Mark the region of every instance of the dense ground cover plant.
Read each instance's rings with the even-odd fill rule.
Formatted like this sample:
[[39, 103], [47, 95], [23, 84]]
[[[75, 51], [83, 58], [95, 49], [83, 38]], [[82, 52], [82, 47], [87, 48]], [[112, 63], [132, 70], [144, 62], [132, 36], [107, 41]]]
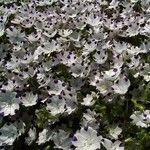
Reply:
[[0, 0], [0, 149], [5, 150], [18, 150], [23, 149], [27, 150], [31, 149], [38, 150], [100, 150], [141, 150], [150, 149], [150, 62], [150, 0], [125, 0], [123, 1], [115, 0], [18, 0]]

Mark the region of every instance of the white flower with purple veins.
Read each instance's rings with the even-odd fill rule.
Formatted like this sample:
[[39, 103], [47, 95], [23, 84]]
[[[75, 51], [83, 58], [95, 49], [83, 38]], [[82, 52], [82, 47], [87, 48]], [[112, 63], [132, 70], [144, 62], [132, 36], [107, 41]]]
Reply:
[[32, 54], [30, 53], [26, 53], [28, 54], [24, 54], [23, 58], [19, 61], [21, 61], [21, 64], [28, 65], [26, 64], [31, 64], [32, 63], [34, 59]]
[[14, 80], [9, 80], [5, 82], [4, 81], [4, 85], [3, 83], [1, 89], [0, 87], [1, 90], [12, 91], [15, 89], [17, 88], [15, 87], [19, 87], [19, 84]]
[[150, 126], [150, 110], [146, 110], [142, 112], [140, 111], [135, 111], [130, 117], [132, 120], [133, 124], [136, 124], [137, 126], [146, 128]]
[[[56, 35], [57, 31], [52, 25], [50, 27], [44, 28], [43, 26], [44, 30], [42, 33], [43, 35], [49, 38], [52, 38]], [[47, 30], [47, 28], [48, 28], [48, 29]]]
[[90, 67], [88, 63], [89, 63], [89, 60], [87, 59], [83, 60], [80, 56], [76, 61], [76, 62], [71, 65], [73, 66], [71, 66], [69, 71], [71, 72], [74, 77], [85, 77], [89, 74], [90, 70]]
[[63, 9], [65, 12], [66, 10], [66, 15], [71, 18], [75, 18], [77, 16], [78, 10], [77, 11], [76, 7], [68, 5], [65, 5]]
[[65, 90], [62, 91], [60, 96], [62, 96], [65, 100], [65, 104], [66, 102], [65, 107], [65, 112], [69, 114], [70, 114], [76, 109], [77, 97], [76, 91], [72, 88], [68, 86]]
[[47, 61], [43, 61], [42, 63], [42, 66], [45, 71], [50, 71], [52, 68], [53, 67], [57, 65], [58, 63], [59, 65], [59, 61], [57, 59], [53, 59], [53, 58]]
[[124, 147], [122, 142], [117, 140], [116, 142], [115, 140], [114, 144], [111, 140], [105, 138], [101, 140], [103, 141], [102, 142], [103, 146], [107, 149], [105, 150], [124, 150]]
[[28, 93], [25, 93], [21, 98], [20, 96], [20, 100], [23, 106], [24, 105], [26, 107], [32, 106], [37, 104], [38, 96], [37, 94], [33, 94], [32, 92]]
[[81, 88], [85, 83], [84, 79], [80, 78], [76, 78], [72, 77], [70, 80], [70, 85], [76, 90], [80, 90]]
[[[37, 70], [37, 67], [35, 70], [33, 67], [25, 66], [27, 67], [23, 69], [25, 70], [20, 73], [22, 76], [21, 78], [25, 79], [29, 79], [29, 78], [34, 76], [36, 74]], [[20, 71], [20, 70], [19, 69], [19, 71]]]
[[95, 86], [97, 90], [99, 90], [101, 94], [106, 94], [109, 90], [110, 88], [113, 84], [111, 80], [105, 79], [103, 75], [101, 74], [98, 73], [100, 72], [96, 72], [95, 71], [96, 75], [95, 74], [91, 76], [90, 81], [90, 85]]
[[10, 3], [17, 2], [17, 0], [0, 0], [0, 3], [9, 4]]
[[7, 16], [0, 16], [0, 37], [4, 34], [5, 30], [5, 25], [7, 20]]
[[145, 81], [149, 82], [150, 80], [150, 64], [149, 63], [145, 63], [144, 65], [139, 72], [140, 76], [143, 76]]
[[107, 8], [112, 9], [116, 9], [117, 5], [118, 7], [119, 1], [115, 0], [112, 0], [110, 4], [109, 2], [109, 7]]
[[[8, 6], [7, 4], [7, 6], [5, 5], [2, 6], [0, 10], [3, 10], [1, 11], [5, 14], [7, 14], [7, 16], [11, 16], [9, 15], [14, 14], [17, 12], [18, 6], [14, 3], [10, 3], [12, 4]], [[8, 0], [3, 0], [5, 2]], [[13, 0], [15, 1], [17, 0]]]
[[99, 17], [98, 15], [91, 13], [90, 14], [90, 15], [86, 17], [86, 18], [85, 22], [90, 25], [94, 27], [94, 26], [98, 26], [100, 24]]
[[[47, 86], [47, 85], [51, 80], [51, 78], [50, 77], [46, 77], [46, 75], [42, 72], [38, 73], [37, 74], [37, 80], [40, 86], [39, 87], [39, 88]], [[48, 86], [48, 88], [49, 88], [49, 87]]]
[[139, 24], [138, 26], [136, 22], [132, 22], [134, 23], [131, 23], [131, 25], [129, 25], [127, 30], [126, 31], [125, 33], [124, 31], [125, 35], [126, 36], [127, 36], [131, 37], [136, 35], [139, 34], [140, 30]]
[[49, 83], [47, 85], [47, 87], [46, 87], [49, 94], [50, 95], [54, 94], [55, 95], [59, 95], [66, 87], [65, 85], [64, 87], [64, 82], [60, 81], [61, 80], [51, 79]]
[[86, 23], [84, 22], [85, 18], [86, 17], [83, 16], [79, 17], [75, 23], [76, 28], [82, 30], [86, 27]]
[[99, 124], [97, 120], [95, 119], [96, 113], [95, 111], [90, 111], [92, 110], [88, 109], [87, 108], [86, 113], [83, 113], [83, 119], [81, 123], [81, 125], [86, 127], [89, 126], [96, 130], [97, 129], [99, 128]]
[[58, 132], [55, 132], [52, 138], [54, 142], [55, 146], [53, 147], [56, 148], [66, 150], [71, 150], [71, 138], [69, 138], [69, 133], [65, 131], [60, 129]]
[[122, 67], [124, 63], [124, 57], [121, 55], [117, 55], [119, 54], [114, 53], [113, 58], [114, 66], [112, 67], [117, 68], [122, 68]]
[[141, 42], [140, 49], [143, 51], [150, 52], [150, 41], [146, 41], [142, 43]]
[[107, 50], [100, 50], [96, 52], [93, 56], [94, 59], [96, 63], [100, 64], [104, 64], [106, 61], [108, 57], [108, 55], [106, 51]]
[[19, 120], [14, 123], [9, 125], [10, 124], [4, 124], [4, 126], [0, 128], [0, 134], [1, 132], [0, 137], [0, 146], [12, 145], [13, 143], [16, 139], [17, 138], [23, 133], [24, 133], [25, 129], [24, 131], [25, 124], [21, 121]]
[[75, 31], [73, 32], [69, 35], [70, 40], [74, 42], [79, 42], [81, 38], [81, 34]]
[[114, 126], [110, 128], [109, 131], [110, 137], [116, 140], [117, 140], [119, 135], [121, 134], [122, 130], [120, 127], [116, 126], [117, 127]]
[[5, 57], [6, 57], [7, 52], [9, 49], [8, 45], [9, 47], [8, 43], [7, 45], [2, 43], [0, 45], [0, 60], [1, 60]]
[[131, 3], [135, 3], [139, 1], [140, 0], [131, 0]]
[[99, 79], [101, 80], [97, 80], [96, 83], [96, 89], [99, 90], [100, 93], [105, 95], [106, 94], [108, 93], [109, 90], [110, 92], [111, 88], [109, 88], [113, 85], [112, 81], [111, 81], [107, 79]]
[[140, 62], [140, 56], [139, 55], [135, 55], [130, 58], [131, 62], [127, 63], [127, 65], [128, 65], [130, 69], [137, 68], [139, 66]]
[[66, 104], [65, 100], [62, 96], [58, 95], [60, 96], [56, 95], [54, 96], [53, 96], [48, 100], [46, 104], [47, 104], [46, 108], [53, 116], [64, 113], [65, 109], [66, 111], [65, 104]]
[[77, 61], [77, 57], [75, 53], [73, 52], [65, 51], [63, 52], [64, 51], [60, 52], [60, 53], [56, 55], [58, 60], [59, 61], [61, 61], [59, 62], [65, 65], [70, 67], [71, 65]]
[[93, 40], [92, 43], [90, 40], [88, 43], [87, 41], [84, 45], [84, 46], [83, 50], [82, 55], [87, 55], [95, 50], [97, 46], [97, 42], [96, 44]]
[[125, 76], [121, 77], [117, 80], [115, 82], [113, 86], [112, 87], [115, 93], [120, 94], [125, 94], [127, 92], [130, 85], [131, 84], [129, 79]]
[[128, 44], [124, 42], [119, 42], [113, 41], [113, 46], [112, 47], [115, 52], [116, 50], [116, 53], [120, 54], [124, 52], [122, 51], [127, 51], [128, 47], [129, 44]]
[[103, 0], [98, 0], [98, 3], [101, 5], [107, 5], [109, 3], [107, 1]]
[[33, 16], [32, 18], [26, 17], [28, 18], [24, 18], [21, 22], [20, 25], [24, 28], [30, 28], [34, 25], [35, 19]]
[[14, 141], [15, 141], [18, 136], [18, 131], [15, 125], [14, 124], [10, 124], [10, 125], [5, 124], [1, 129], [0, 127], [0, 135], [1, 133], [0, 138], [0, 146], [8, 145], [12, 145]]
[[37, 145], [39, 145], [43, 144], [52, 139], [53, 134], [52, 130], [47, 129], [49, 128], [45, 128], [39, 133], [38, 138], [39, 139], [35, 142], [39, 144]]
[[19, 66], [21, 62], [21, 59], [13, 55], [12, 56], [9, 62], [8, 60], [5, 67], [9, 70], [17, 70], [18, 71]]
[[74, 149], [79, 150], [93, 150], [100, 149], [101, 147], [101, 145], [100, 145], [102, 137], [97, 135], [97, 131], [90, 127], [86, 128], [84, 128], [82, 127], [79, 132], [78, 130], [74, 136], [73, 135], [72, 143], [76, 148]]
[[83, 102], [80, 104], [87, 106], [91, 106], [96, 102], [93, 100], [95, 96], [96, 98], [97, 96], [95, 92], [90, 93], [92, 94], [87, 94], [85, 98], [83, 98]]
[[137, 46], [131, 46], [131, 47], [127, 49], [127, 52], [132, 55], [138, 55], [140, 53], [144, 53], [148, 52], [144, 49], [142, 49]]
[[15, 115], [15, 111], [18, 110], [19, 110], [19, 104], [20, 102], [18, 98], [16, 98], [16, 93], [14, 92], [7, 91], [3, 91], [1, 92], [0, 93], [0, 113], [4, 115], [5, 116], [11, 115]]
[[65, 38], [69, 36], [73, 31], [68, 29], [62, 29], [59, 31], [59, 35]]
[[9, 39], [10, 42], [13, 43], [20, 43], [24, 41], [26, 41], [26, 37], [25, 33], [20, 29], [22, 28], [17, 28], [13, 26], [10, 26], [10, 27], [6, 29], [6, 34]]
[[34, 2], [35, 2], [37, 6], [42, 6], [51, 5], [58, 0], [44, 0], [40, 1], [38, 0], [34, 0]]
[[104, 71], [103, 75], [105, 79], [107, 79], [113, 81], [116, 79], [117, 79], [121, 72], [121, 68], [117, 67], [119, 68], [114, 68], [107, 71]]
[[25, 143], [28, 143], [26, 144], [31, 145], [36, 138], [36, 128], [34, 126], [32, 129], [31, 127], [28, 133], [28, 137], [25, 138]]
[[[96, 41], [101, 41], [105, 40], [108, 36], [108, 34], [103, 31], [103, 28], [95, 28], [95, 30], [93, 34], [92, 35], [92, 39]], [[106, 44], [101, 43], [102, 42], [99, 43], [101, 47], [102, 44], [105, 45], [107, 44], [105, 43]]]
[[53, 52], [57, 52], [61, 51], [61, 48], [59, 44], [54, 40], [51, 40], [53, 41], [43, 43], [43, 44], [36, 49], [34, 53], [34, 60], [37, 60], [39, 56], [43, 53], [44, 54], [48, 54], [49, 55]]
[[150, 37], [150, 20], [141, 30], [141, 34], [145, 35]]
[[31, 44], [32, 43], [35, 42], [39, 40], [41, 36], [41, 31], [40, 31], [36, 33], [34, 33], [34, 32], [28, 35], [27, 34], [27, 38]]

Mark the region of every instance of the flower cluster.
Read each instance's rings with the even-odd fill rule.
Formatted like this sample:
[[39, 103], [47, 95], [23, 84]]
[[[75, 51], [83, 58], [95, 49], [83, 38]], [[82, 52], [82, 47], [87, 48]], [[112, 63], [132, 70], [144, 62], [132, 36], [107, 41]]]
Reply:
[[35, 145], [39, 148], [42, 144], [45, 149], [81, 150], [94, 150], [98, 149], [115, 150], [124, 150], [128, 137], [126, 124], [135, 125], [146, 128], [150, 127], [150, 111], [147, 107], [149, 104], [148, 100], [144, 100], [142, 94], [145, 88], [150, 81], [150, 0], [126, 0], [122, 1], [116, 0], [23, 0], [0, 0], [0, 115], [1, 113], [0, 122], [0, 149], [16, 148], [15, 146], [20, 137], [24, 138], [24, 145], [29, 147]]

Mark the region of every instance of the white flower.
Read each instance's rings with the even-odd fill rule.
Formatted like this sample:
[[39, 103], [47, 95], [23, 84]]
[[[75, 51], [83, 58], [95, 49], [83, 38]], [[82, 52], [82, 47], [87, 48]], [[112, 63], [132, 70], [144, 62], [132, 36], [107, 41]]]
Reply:
[[86, 42], [84, 45], [83, 51], [82, 55], [87, 55], [92, 52], [96, 49], [97, 45], [95, 42]]
[[101, 80], [101, 78], [97, 80], [95, 84], [97, 85], [95, 85], [97, 90], [99, 90], [101, 94], [104, 94], [109, 93], [107, 92], [111, 89], [110, 88], [113, 84], [111, 80], [104, 79], [102, 78]]
[[100, 16], [96, 16], [91, 13], [88, 17], [87, 15], [85, 22], [86, 20], [86, 23], [92, 26], [98, 26], [100, 24], [99, 17]]
[[63, 90], [67, 87], [62, 85], [65, 83], [59, 80], [53, 79], [51, 79], [49, 83], [47, 85], [47, 90], [49, 94], [49, 95], [56, 94], [54, 95], [59, 95], [62, 91]]
[[52, 42], [46, 42], [44, 43], [36, 49], [33, 55], [34, 55], [34, 60], [37, 60], [38, 58], [42, 53], [50, 55], [51, 53], [56, 51], [57, 52], [61, 51], [61, 48], [59, 44], [54, 40], [50, 41]]
[[8, 4], [13, 2], [17, 2], [17, 0], [0, 0], [1, 3]]
[[96, 63], [97, 62], [99, 64], [104, 64], [106, 61], [108, 57], [108, 55], [106, 51], [104, 50], [100, 50], [102, 51], [97, 51], [93, 56], [93, 57]]
[[42, 6], [51, 5], [57, 0], [50, 0], [52, 1], [46, 0], [41, 0], [43, 1], [35, 0], [35, 2], [37, 6]]
[[25, 142], [29, 145], [33, 144], [32, 143], [36, 138], [36, 128], [34, 126], [33, 130], [31, 127], [28, 133], [28, 137], [25, 138]]
[[26, 107], [32, 106], [37, 104], [38, 96], [37, 94], [33, 94], [32, 92], [28, 93], [24, 93], [26, 94], [20, 98], [20, 100], [23, 106], [24, 105]]
[[91, 106], [96, 102], [92, 99], [95, 97], [97, 97], [96, 93], [92, 92], [91, 94], [87, 94], [85, 98], [83, 98], [83, 102], [80, 104], [87, 106]]
[[113, 8], [116, 9], [117, 5], [118, 7], [119, 1], [115, 0], [112, 0], [111, 3], [110, 3], [108, 8], [111, 9]]
[[0, 130], [1, 135], [0, 136], [0, 146], [7, 145], [12, 145], [14, 141], [15, 141], [18, 136], [17, 129], [13, 124], [9, 125], [5, 124]]
[[71, 138], [69, 138], [69, 133], [65, 131], [60, 129], [58, 132], [55, 132], [52, 138], [54, 142], [55, 146], [53, 147], [56, 148], [66, 150], [71, 150]]
[[13, 43], [20, 43], [24, 41], [26, 41], [25, 34], [25, 33], [21, 31], [21, 28], [17, 28], [13, 26], [11, 26], [11, 27], [6, 29], [7, 37], [9, 37], [10, 42]]
[[61, 37], [66, 37], [70, 35], [73, 31], [68, 29], [64, 30], [60, 30], [59, 32], [59, 35], [63, 36]]
[[106, 72], [105, 70], [103, 75], [105, 79], [112, 80], [112, 81], [116, 79], [117, 79], [121, 72], [121, 68], [117, 67], [119, 68], [114, 68], [107, 71]]
[[139, 55], [135, 55], [130, 58], [131, 62], [127, 63], [127, 65], [130, 66], [128, 67], [132, 69], [133, 68], [137, 68], [138, 67], [140, 63], [140, 59]]
[[139, 24], [138, 26], [136, 22], [132, 22], [130, 27], [129, 25], [128, 28], [126, 31], [125, 36], [127, 36], [131, 37], [137, 35], [140, 31], [140, 29]]
[[137, 46], [131, 46], [131, 47], [127, 49], [127, 52], [132, 55], [138, 55], [140, 53], [145, 53], [148, 52], [144, 49], [141, 49]]
[[130, 85], [131, 84], [129, 79], [125, 76], [120, 78], [116, 81], [115, 82], [115, 83], [112, 87], [115, 93], [121, 94], [125, 94], [127, 92]]
[[76, 42], [80, 41], [81, 36], [80, 33], [79, 33], [75, 31], [76, 32], [72, 32], [69, 36], [70, 40]]
[[84, 60], [80, 57], [76, 59], [78, 60], [75, 61], [75, 64], [74, 62], [70, 68], [70, 72], [72, 73], [72, 76], [76, 77], [74, 78], [79, 77], [84, 77], [88, 76], [88, 75], [90, 71], [90, 67], [88, 63], [89, 63], [89, 60], [87, 59]]
[[140, 48], [142, 51], [146, 52], [146, 53], [150, 51], [150, 42], [148, 41], [141, 43]]
[[3, 113], [5, 117], [6, 116], [11, 115], [15, 115], [15, 110], [18, 110], [19, 108], [19, 103], [20, 103], [18, 98], [16, 98], [16, 93], [14, 92], [6, 91], [5, 93], [1, 92], [0, 95], [0, 113]]
[[36, 33], [32, 33], [29, 35], [27, 35], [27, 39], [30, 40], [28, 41], [32, 43], [38, 41], [40, 39], [41, 35], [41, 31], [40, 31]]
[[102, 138], [102, 142], [103, 146], [107, 149], [105, 150], [124, 150], [124, 146], [122, 146], [122, 142], [118, 141], [118, 140], [113, 143], [113, 142], [108, 139], [104, 138], [103, 140]]
[[61, 61], [59, 62], [65, 65], [70, 67], [70, 65], [71, 67], [73, 63], [76, 63], [77, 59], [77, 57], [75, 53], [70, 51], [65, 51], [63, 52], [62, 50], [62, 52], [56, 55], [58, 60]]
[[18, 120], [20, 121], [16, 121], [15, 123], [9, 125], [9, 122], [8, 124], [4, 124], [4, 126], [0, 128], [0, 146], [11, 145], [12, 145], [15, 140], [23, 133], [24, 133], [24, 129], [25, 125], [22, 121]]
[[95, 119], [96, 113], [95, 111], [90, 111], [92, 110], [88, 109], [87, 108], [86, 113], [83, 113], [83, 119], [81, 123], [81, 125], [86, 127], [89, 126], [96, 130], [97, 129], [99, 128], [99, 124], [97, 120]]
[[38, 139], [36, 143], [38, 143], [38, 145], [39, 145], [43, 144], [51, 139], [52, 139], [53, 133], [53, 132], [46, 128], [44, 128], [43, 131], [42, 130], [39, 134]]
[[138, 126], [141, 127], [145, 127], [146, 128], [150, 126], [150, 110], [146, 110], [142, 112], [138, 111], [135, 111], [134, 114], [133, 114], [129, 117], [134, 120], [132, 122]]
[[0, 89], [2, 90], [9, 91], [13, 91], [13, 90], [17, 88], [15, 87], [19, 87], [19, 85], [15, 80], [7, 80], [9, 81], [5, 82], [5, 85], [4, 83]]
[[6, 67], [8, 70], [18, 70], [20, 63], [21, 62], [20, 58], [18, 58], [15, 56], [13, 54], [11, 60], [7, 62]]
[[101, 136], [97, 136], [97, 131], [96, 131], [90, 127], [87, 128], [87, 131], [86, 129], [82, 127], [74, 136], [72, 142], [72, 143], [76, 148], [76, 150], [93, 150], [100, 149]]
[[128, 44], [124, 42], [119, 42], [113, 41], [113, 47], [112, 45], [113, 50], [114, 50], [119, 54], [123, 53], [123, 51], [127, 51], [129, 44]]
[[144, 80], [148, 82], [150, 81], [150, 67], [149, 63], [145, 63], [144, 65], [139, 72], [139, 75], [144, 77]]
[[7, 16], [0, 16], [0, 37], [4, 34], [5, 30], [5, 25], [7, 20]]
[[63, 97], [55, 95], [56, 96], [52, 96], [52, 99], [51, 97], [49, 102], [47, 102], [47, 106], [46, 108], [49, 112], [50, 110], [50, 112], [53, 116], [64, 113], [65, 109], [65, 105], [66, 103]]
[[116, 140], [118, 139], [118, 137], [122, 131], [123, 130], [119, 127], [118, 126], [110, 128], [109, 132], [110, 136]]

